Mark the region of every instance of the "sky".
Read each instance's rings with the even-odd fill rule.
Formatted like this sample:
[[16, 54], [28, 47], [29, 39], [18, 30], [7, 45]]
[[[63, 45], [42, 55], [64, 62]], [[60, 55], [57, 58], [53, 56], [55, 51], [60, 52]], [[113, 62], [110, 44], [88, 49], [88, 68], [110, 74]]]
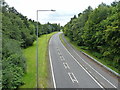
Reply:
[[108, 5], [109, 5], [114, 1], [116, 0], [5, 0], [10, 7], [14, 7], [18, 12], [25, 16], [27, 16], [28, 19], [31, 19], [36, 21], [36, 11], [38, 10], [49, 10], [53, 9], [57, 11], [54, 12], [50, 11], [41, 12], [41, 11], [38, 13], [39, 22], [43, 24], [48, 22], [53, 23], [57, 23], [63, 26], [69, 22], [71, 18], [75, 15], [77, 15], [86, 9], [87, 9], [88, 6], [90, 6], [94, 9], [95, 7], [96, 9], [98, 5], [102, 3], [102, 2], [107, 4]]

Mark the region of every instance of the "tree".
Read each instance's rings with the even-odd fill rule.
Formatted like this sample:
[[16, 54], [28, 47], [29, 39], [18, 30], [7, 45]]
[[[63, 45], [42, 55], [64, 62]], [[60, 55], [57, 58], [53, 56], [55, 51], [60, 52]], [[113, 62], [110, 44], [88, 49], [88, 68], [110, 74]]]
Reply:
[[100, 54], [102, 56], [97, 56], [101, 59], [105, 61], [110, 62], [109, 65], [110, 65], [116, 68], [120, 68], [119, 64], [120, 64], [120, 29], [120, 2], [116, 2], [116, 1], [112, 3], [111, 6], [103, 3], [98, 6], [98, 8], [96, 8], [93, 10], [90, 6], [81, 13], [78, 14], [78, 18], [74, 16], [68, 23], [64, 26], [63, 31], [65, 35], [66, 36], [70, 38], [70, 40], [74, 41], [80, 46], [85, 47], [82, 49], [87, 49], [93, 51], [94, 51]]
[[[22, 80], [22, 78], [26, 72], [26, 60], [24, 56], [23, 57], [22, 49], [26, 48], [32, 45], [33, 43], [36, 39], [36, 28], [37, 22], [36, 22], [33, 20], [29, 19], [25, 16], [24, 16], [20, 13], [13, 7], [9, 7], [6, 2], [2, 2], [2, 13], [1, 11], [2, 17], [2, 39], [3, 37], [2, 44], [2, 74], [3, 72], [2, 87], [4, 89], [15, 89], [19, 87], [21, 85], [25, 83]], [[44, 34], [49, 33], [56, 31], [59, 31], [60, 29], [60, 25], [54, 24], [49, 24], [51, 23], [41, 25], [38, 21], [39, 35], [40, 36]]]

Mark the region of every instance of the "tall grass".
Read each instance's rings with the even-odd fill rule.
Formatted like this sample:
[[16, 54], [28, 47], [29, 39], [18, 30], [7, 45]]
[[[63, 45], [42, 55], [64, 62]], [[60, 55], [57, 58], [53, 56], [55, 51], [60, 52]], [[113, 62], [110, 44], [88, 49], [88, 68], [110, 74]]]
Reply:
[[[50, 34], [44, 35], [42, 35], [38, 40], [39, 44], [38, 42], [38, 66], [39, 74], [38, 72], [39, 82], [39, 87], [42, 88], [47, 88], [48, 74], [49, 76], [48, 71], [48, 61], [46, 57], [47, 57], [47, 52], [48, 42], [51, 36], [57, 32], [55, 32]], [[23, 50], [25, 57], [27, 61], [26, 60], [27, 66], [27, 73], [24, 75], [23, 80], [25, 84], [19, 88], [36, 88], [36, 41], [32, 44], [34, 45]]]

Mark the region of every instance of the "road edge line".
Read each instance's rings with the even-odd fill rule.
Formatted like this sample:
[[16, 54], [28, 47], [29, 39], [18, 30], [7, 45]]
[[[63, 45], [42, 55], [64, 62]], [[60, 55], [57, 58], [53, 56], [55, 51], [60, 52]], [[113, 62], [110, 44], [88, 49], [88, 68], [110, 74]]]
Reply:
[[[84, 60], [84, 59], [80, 58], [82, 57], [77, 54], [79, 53], [77, 53], [75, 48], [71, 45], [69, 44], [73, 49], [73, 50], [77, 55], [77, 57], [78, 55], [80, 59], [82, 59], [82, 61], [83, 61], [89, 66], [90, 66], [92, 70], [93, 70], [98, 74], [105, 80], [112, 86], [115, 88], [117, 88], [117, 86], [113, 84], [113, 83], [108, 80], [106, 79], [108, 78], [106, 78], [100, 73], [89, 64], [85, 61]], [[84, 52], [81, 51], [81, 53], [82, 53], [86, 56], [90, 58], [95, 62], [104, 68], [112, 73], [119, 78], [120, 76], [120, 74], [114, 71], [108, 67], [104, 65], [103, 64], [92, 57]], [[62, 38], [63, 40], [63, 37]]]
[[85, 72], [98, 84], [98, 86], [104, 89], [104, 88], [92, 75], [79, 63], [71, 54], [61, 42], [62, 45], [65, 49], [71, 56], [80, 67], [82, 67]]
[[82, 59], [82, 61], [86, 63], [90, 68], [91, 66], [92, 71], [93, 70], [105, 80], [110, 84], [112, 85], [110, 86], [114, 86], [112, 87], [117, 88], [115, 85], [108, 80], [100, 73], [89, 64], [85, 61], [83, 61], [85, 60], [80, 57], [82, 56], [79, 56], [75, 50], [73, 51], [78, 55], [80, 59]]
[[[82, 51], [80, 52], [82, 53], [86, 56], [88, 57], [101, 66], [110, 72], [117, 77], [120, 78], [120, 74], [108, 67], [97, 60], [86, 53]], [[73, 46], [74, 45], [69, 45], [73, 47], [71, 48], [75, 49]], [[61, 34], [61, 36], [62, 36], [62, 35]]]
[[[54, 74], [52, 62], [51, 57], [50, 48], [49, 46], [49, 57], [51, 69], [52, 73], [53, 85], [53, 86], [55, 89], [56, 90], [56, 84]], [[51, 38], [50, 39], [49, 45], [50, 47]]]
[[120, 74], [116, 72], [110, 68], [100, 62], [89, 55], [84, 52], [82, 52], [83, 54], [90, 58], [103, 67], [115, 75], [119, 77], [120, 77]]

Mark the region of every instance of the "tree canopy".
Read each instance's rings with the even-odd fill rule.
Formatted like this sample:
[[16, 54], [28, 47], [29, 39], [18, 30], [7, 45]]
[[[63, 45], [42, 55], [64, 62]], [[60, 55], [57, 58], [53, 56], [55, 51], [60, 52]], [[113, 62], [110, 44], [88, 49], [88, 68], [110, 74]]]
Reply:
[[[29, 19], [25, 16], [24, 16], [20, 13], [13, 7], [9, 7], [9, 6], [6, 2], [2, 2], [2, 37], [3, 38], [2, 41], [2, 72], [3, 76], [2, 81], [2, 88], [5, 89], [15, 89], [19, 87], [20, 85], [24, 84], [21, 79], [26, 72], [26, 60], [24, 56], [23, 57], [22, 49], [31, 46], [36, 39], [36, 28], [37, 22], [33, 20]], [[38, 22], [38, 27], [39, 29], [38, 34], [39, 32], [39, 37], [44, 34], [47, 34], [56, 31], [60, 31], [60, 27], [61, 28], [59, 24], [53, 24], [49, 23], [45, 24], [40, 24], [42, 23]]]
[[120, 2], [114, 2], [110, 5], [107, 5], [103, 3], [98, 6], [98, 7], [93, 10], [90, 6], [85, 10], [81, 13], [79, 13], [77, 18], [74, 18], [75, 16], [65, 25], [63, 31], [66, 36], [70, 38], [70, 40], [74, 41], [80, 46], [88, 47], [86, 48], [89, 50], [95, 51], [101, 54], [100, 59], [103, 59], [107, 61], [111, 61], [110, 65], [120, 70]]

